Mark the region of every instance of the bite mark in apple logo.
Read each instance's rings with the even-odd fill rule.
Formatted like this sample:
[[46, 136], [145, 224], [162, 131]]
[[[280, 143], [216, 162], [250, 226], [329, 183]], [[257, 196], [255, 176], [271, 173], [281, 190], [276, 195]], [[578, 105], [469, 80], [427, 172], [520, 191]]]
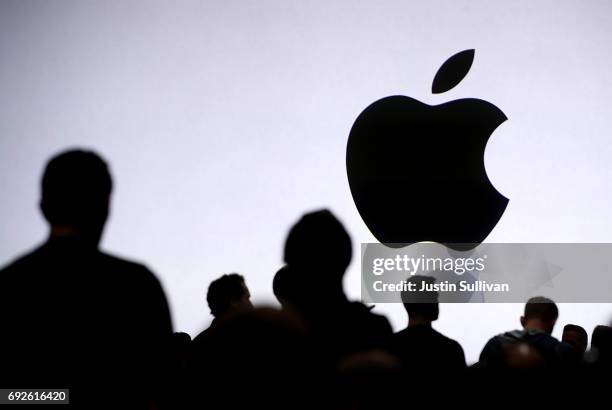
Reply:
[[[484, 161], [485, 147], [490, 136], [507, 118], [501, 110], [487, 101], [472, 98], [460, 99], [432, 106], [406, 96], [396, 95], [380, 99], [368, 106], [355, 120], [348, 139], [346, 163], [348, 179], [352, 195], [360, 215], [377, 240], [391, 247], [402, 247], [416, 242], [429, 241], [447, 244], [479, 244], [487, 237], [504, 213], [508, 200], [493, 187], [486, 173]], [[474, 56], [474, 49], [460, 52], [449, 58], [440, 68], [433, 81], [432, 92], [437, 94], [447, 91], [459, 83], [470, 69]]]

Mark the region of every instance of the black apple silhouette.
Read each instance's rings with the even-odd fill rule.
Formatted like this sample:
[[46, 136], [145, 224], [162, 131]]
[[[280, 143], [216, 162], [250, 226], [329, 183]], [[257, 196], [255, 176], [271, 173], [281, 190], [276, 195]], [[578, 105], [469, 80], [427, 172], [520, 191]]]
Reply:
[[[506, 208], [508, 200], [493, 187], [485, 171], [484, 160], [485, 147], [490, 136], [507, 118], [501, 110], [491, 103], [478, 99], [459, 99], [439, 105], [431, 106], [406, 96], [397, 95], [383, 98], [371, 104], [358, 116], [351, 130], [347, 146], [347, 174], [352, 195], [359, 213], [370, 230], [379, 241], [391, 247], [401, 247], [415, 242], [430, 241], [446, 244], [477, 244], [482, 242], [496, 225]], [[474, 50], [465, 50], [449, 58], [437, 72], [432, 88], [433, 93], [444, 92], [458, 84], [469, 71], [474, 55]]]

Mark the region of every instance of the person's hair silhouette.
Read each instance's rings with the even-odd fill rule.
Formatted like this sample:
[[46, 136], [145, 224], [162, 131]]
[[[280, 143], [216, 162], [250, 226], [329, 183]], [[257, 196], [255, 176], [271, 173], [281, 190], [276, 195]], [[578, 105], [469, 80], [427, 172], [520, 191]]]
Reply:
[[534, 329], [542, 331], [550, 335], [552, 332], [558, 318], [559, 312], [557, 306], [551, 299], [540, 296], [529, 298], [525, 306], [524, 313], [520, 321], [524, 328], [529, 329]]
[[563, 329], [562, 341], [571, 345], [575, 350], [581, 354], [585, 354], [588, 344], [588, 335], [585, 329], [579, 325], [573, 324], [566, 324]]
[[112, 181], [106, 162], [96, 154], [90, 151], [72, 150], [58, 155], [50, 160], [47, 165], [42, 180], [42, 196], [40, 205], [43, 214], [51, 227], [52, 235], [61, 236], [75, 235], [94, 244], [98, 243], [109, 212], [110, 197], [112, 189]]
[[[161, 376], [159, 370], [166, 361], [163, 353], [172, 329], [169, 310], [165, 295], [155, 275], [145, 266], [118, 258], [100, 251], [98, 247], [109, 212], [112, 181], [108, 167], [103, 159], [92, 151], [72, 150], [53, 157], [46, 166], [42, 180], [41, 209], [50, 226], [49, 238], [44, 244], [0, 271], [0, 328], [12, 330], [0, 339], [0, 358], [4, 375], [11, 375], [10, 383], [2, 379], [0, 384], [31, 386], [65, 386], [71, 388], [71, 401], [76, 404], [99, 405], [107, 399], [137, 406], [149, 403]], [[114, 388], [113, 397], [100, 397], [98, 385], [112, 379]]]
[[209, 286], [207, 293], [207, 300], [211, 313], [216, 319], [228, 314], [247, 309], [252, 308], [252, 304], [250, 300], [250, 292], [246, 285], [244, 277], [236, 273], [225, 274], [212, 282]]

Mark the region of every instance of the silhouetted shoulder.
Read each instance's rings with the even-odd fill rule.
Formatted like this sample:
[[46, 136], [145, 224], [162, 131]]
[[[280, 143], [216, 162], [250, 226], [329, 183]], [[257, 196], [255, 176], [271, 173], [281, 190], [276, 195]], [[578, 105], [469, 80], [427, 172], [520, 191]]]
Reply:
[[373, 307], [369, 307], [359, 302], [350, 302], [349, 309], [358, 321], [362, 322], [362, 325], [367, 325], [370, 330], [382, 335], [390, 335], [393, 333], [391, 325], [386, 317], [372, 312]]
[[128, 270], [139, 271], [144, 274], [144, 272], [152, 273], [150, 269], [145, 266], [144, 264], [117, 256], [104, 252], [99, 252], [99, 257], [101, 262], [115, 265], [117, 267], [122, 268]]
[[448, 369], [462, 369], [466, 367], [464, 351], [458, 342], [441, 334], [429, 326], [421, 325], [417, 325], [405, 329], [393, 335], [389, 347], [390, 351], [401, 359], [405, 366], [422, 370], [434, 371], [441, 368]]
[[522, 330], [509, 331], [495, 336], [488, 341], [481, 352], [479, 361], [482, 365], [493, 366], [498, 366], [503, 364], [504, 356], [504, 352], [511, 346], [518, 343], [524, 343], [535, 349], [544, 361], [550, 365], [555, 363], [562, 357], [565, 352], [561, 346], [561, 342], [552, 336], [544, 332], [538, 331], [530, 331]]
[[499, 334], [494, 336], [488, 340], [480, 354], [479, 359], [479, 364], [482, 366], [489, 366], [500, 365], [502, 357], [501, 357], [503, 348], [505, 344], [509, 341], [505, 335], [506, 334]]
[[465, 367], [466, 364], [465, 359], [465, 354], [463, 349], [461, 345], [457, 341], [446, 336], [438, 332], [434, 328], [434, 331], [438, 336], [442, 343], [447, 346], [450, 354], [457, 362], [461, 367]]
[[[105, 253], [97, 251], [93, 251], [83, 252], [79, 249], [66, 246], [56, 247], [47, 243], [40, 246], [19, 256], [0, 268], [0, 275], [7, 275], [18, 272], [25, 271], [30, 271], [35, 268], [48, 268], [53, 267], [46, 264], [55, 262], [59, 265], [71, 265], [84, 262], [93, 263], [99, 268], [110, 267], [126, 272], [132, 272], [135, 276], [144, 280], [150, 279], [157, 280], [152, 272], [142, 264], [124, 259]], [[112, 276], [112, 271], [107, 273]]]
[[30, 251], [24, 252], [13, 259], [9, 261], [5, 264], [0, 266], [0, 280], [9, 278], [13, 274], [19, 271], [27, 269], [33, 263], [38, 260], [39, 255], [43, 247], [41, 246]]
[[434, 329], [432, 329], [433, 333], [441, 342], [446, 344], [451, 347], [461, 351], [463, 354], [463, 350], [461, 346], [457, 341], [446, 336]]
[[141, 281], [149, 284], [152, 286], [160, 286], [156, 275], [145, 265], [135, 261], [132, 261], [115, 256], [107, 253], [101, 252], [99, 255], [99, 262], [104, 266], [112, 267], [122, 272], [129, 272], [131, 279]]
[[135, 312], [140, 313], [144, 317], [157, 319], [149, 322], [150, 330], [157, 331], [164, 334], [171, 334], [172, 328], [168, 305], [164, 291], [157, 277], [149, 268], [142, 264], [124, 259], [105, 253], [100, 253], [99, 258], [99, 265], [102, 270], [114, 273], [114, 285], [121, 287], [124, 295], [130, 299], [126, 302], [133, 306]]
[[[171, 332], [170, 316], [165, 294], [156, 276], [144, 265], [92, 249], [81, 248], [78, 244], [67, 241], [51, 241], [16, 259], [0, 271], [0, 281], [6, 285], [1, 292], [7, 296], [3, 303], [17, 306], [28, 302], [28, 314], [37, 312], [36, 307], [48, 298], [54, 299], [54, 306], [59, 306], [63, 299], [64, 304], [77, 303], [82, 307], [80, 311], [67, 312], [73, 317], [96, 311], [107, 317], [115, 315], [115, 324], [122, 322], [117, 316], [124, 316], [125, 321], [146, 318], [145, 322], [129, 323], [136, 327], [143, 326]], [[55, 292], [55, 298], [50, 297]]]
[[219, 322], [214, 318], [211, 324], [208, 328], [203, 330], [192, 340], [192, 344], [195, 349], [201, 349], [205, 348], [212, 334], [214, 334], [216, 328]]

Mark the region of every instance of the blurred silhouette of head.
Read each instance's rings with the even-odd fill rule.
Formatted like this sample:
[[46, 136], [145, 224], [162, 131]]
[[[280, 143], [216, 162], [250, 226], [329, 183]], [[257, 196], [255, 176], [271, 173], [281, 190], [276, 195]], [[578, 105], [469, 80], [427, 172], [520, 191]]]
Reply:
[[556, 304], [550, 299], [540, 296], [529, 298], [525, 306], [524, 314], [521, 318], [521, 323], [524, 328], [530, 330], [539, 330], [551, 335], [559, 314]]
[[573, 324], [568, 324], [564, 326], [562, 337], [562, 341], [567, 343], [573, 347], [577, 351], [581, 353], [585, 353], [588, 345], [588, 335], [585, 329], [580, 326]]
[[294, 288], [295, 279], [287, 264], [277, 271], [273, 279], [273, 291], [275, 296], [283, 308], [291, 308], [295, 303], [296, 294]]
[[73, 236], [97, 246], [100, 240], [109, 212], [110, 197], [112, 189], [112, 180], [106, 162], [94, 152], [79, 150], [69, 150], [54, 157], [47, 163], [42, 180], [42, 195], [40, 206], [45, 219], [50, 223], [52, 236]]
[[212, 282], [209, 286], [207, 294], [207, 300], [211, 313], [215, 318], [219, 318], [228, 315], [251, 309], [253, 306], [250, 300], [250, 293], [247, 287], [243, 276], [235, 273], [225, 274]]
[[400, 359], [385, 350], [365, 350], [348, 355], [341, 360], [336, 367], [335, 377], [336, 381], [333, 391], [336, 404], [333, 408], [348, 409], [375, 409], [401, 407], [394, 399], [398, 396], [391, 394], [376, 394], [375, 392], [399, 390], [405, 388]]
[[594, 328], [592, 335], [591, 341], [591, 345], [592, 349], [596, 352], [597, 360], [601, 364], [606, 364], [608, 367], [612, 362], [612, 327], [608, 326], [600, 325]]
[[424, 324], [429, 324], [438, 319], [439, 313], [439, 308], [438, 299], [439, 295], [437, 291], [420, 291], [424, 283], [428, 286], [435, 284], [435, 278], [421, 275], [415, 275], [408, 278], [406, 282], [414, 284], [414, 291], [402, 291], [401, 298], [409, 317], [409, 325]]
[[511, 369], [529, 369], [542, 368], [545, 366], [545, 362], [538, 350], [526, 343], [520, 342], [518, 343], [512, 343], [505, 348], [502, 353], [504, 367]]
[[[291, 228], [285, 244], [284, 255], [284, 260], [296, 274], [300, 274], [306, 285], [317, 282], [317, 294], [326, 290], [341, 290], [343, 277], [352, 257], [352, 247], [349, 235], [339, 220], [328, 210], [320, 210], [305, 215]], [[325, 283], [325, 287], [319, 286]]]

